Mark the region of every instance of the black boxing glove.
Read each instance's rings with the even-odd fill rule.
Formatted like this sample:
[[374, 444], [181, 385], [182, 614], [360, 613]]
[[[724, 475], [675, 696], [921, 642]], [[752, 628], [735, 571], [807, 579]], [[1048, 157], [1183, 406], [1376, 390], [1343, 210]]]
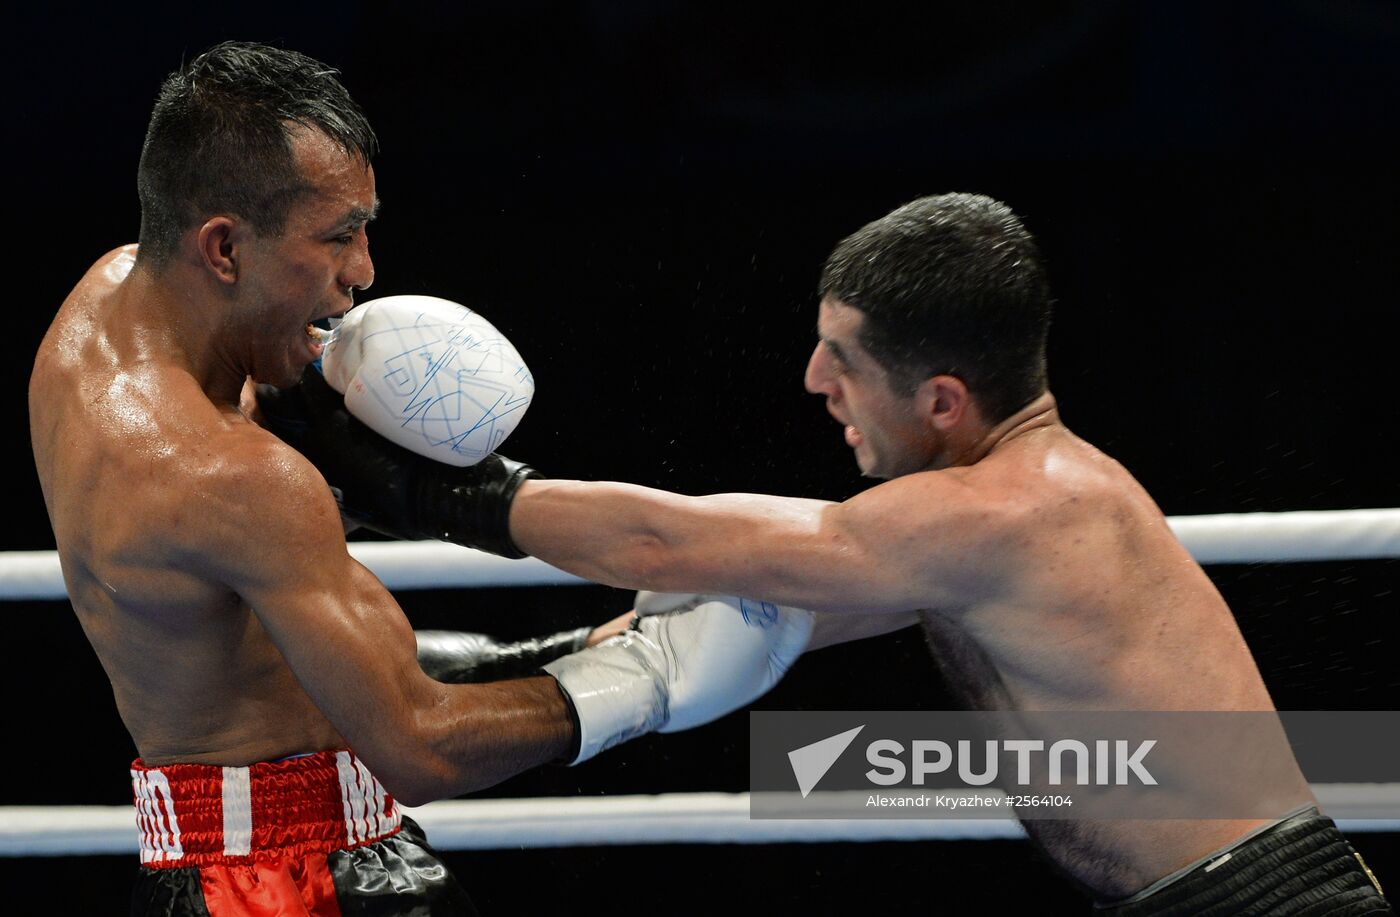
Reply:
[[446, 683], [466, 683], [496, 681], [542, 674], [541, 667], [547, 663], [585, 648], [593, 628], [583, 627], [547, 636], [503, 644], [484, 634], [441, 630], [415, 630], [418, 663], [424, 672], [435, 680]]
[[348, 413], [341, 395], [332, 388], [315, 367], [309, 367], [297, 385], [281, 390], [266, 384], [257, 385], [257, 400], [264, 426], [311, 461], [324, 475], [346, 517], [376, 532], [402, 539], [448, 541], [510, 558], [527, 556], [511, 541], [508, 522], [511, 502], [522, 481], [540, 476], [533, 468], [492, 453], [473, 466], [457, 467], [430, 460], [385, 439]]

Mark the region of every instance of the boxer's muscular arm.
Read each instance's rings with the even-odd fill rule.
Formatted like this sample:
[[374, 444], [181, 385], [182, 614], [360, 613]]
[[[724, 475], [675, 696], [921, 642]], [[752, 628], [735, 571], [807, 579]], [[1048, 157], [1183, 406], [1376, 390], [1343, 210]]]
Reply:
[[295, 453], [266, 436], [248, 434], [227, 471], [210, 482], [210, 511], [199, 514], [206, 522], [196, 536], [212, 577], [223, 581], [249, 604], [312, 699], [393, 794], [411, 805], [483, 787], [563, 755], [574, 736], [566, 703], [554, 679], [544, 677], [484, 685], [446, 685], [428, 678], [416, 663], [414, 634], [401, 609], [376, 578], [347, 553], [336, 506], [319, 474]]
[[627, 484], [546, 480], [526, 481], [516, 495], [510, 514], [510, 535], [523, 550], [572, 573], [610, 585], [670, 592], [709, 591], [751, 596], [815, 611], [897, 613], [932, 606], [956, 606], [994, 591], [1012, 556], [1007, 521], [1016, 512], [945, 472], [927, 472], [895, 479], [872, 488], [843, 503], [750, 494], [691, 497]]

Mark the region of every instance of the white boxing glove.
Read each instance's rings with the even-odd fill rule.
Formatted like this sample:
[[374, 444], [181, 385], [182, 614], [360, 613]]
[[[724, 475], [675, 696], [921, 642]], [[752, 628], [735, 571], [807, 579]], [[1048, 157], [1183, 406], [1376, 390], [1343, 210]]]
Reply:
[[672, 732], [702, 725], [749, 704], [775, 686], [806, 647], [812, 631], [813, 617], [809, 611], [732, 597], [639, 593], [639, 616], [631, 631], [543, 666], [557, 681], [572, 705], [578, 720], [579, 750], [570, 763], [579, 763], [610, 747], [651, 731]]
[[498, 449], [519, 422], [531, 402], [535, 389], [533, 377], [513, 345], [486, 319], [466, 307], [438, 297], [401, 294], [369, 301], [351, 309], [334, 329], [322, 355], [322, 372], [332, 388], [344, 395], [347, 411], [379, 434], [414, 453], [454, 466], [471, 466]]

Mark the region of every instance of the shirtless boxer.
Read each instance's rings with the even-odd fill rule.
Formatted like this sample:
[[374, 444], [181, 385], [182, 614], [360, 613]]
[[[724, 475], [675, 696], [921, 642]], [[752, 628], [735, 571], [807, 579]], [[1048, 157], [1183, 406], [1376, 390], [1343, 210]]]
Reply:
[[[642, 618], [625, 634], [575, 653], [577, 634], [512, 652], [477, 641], [423, 634], [424, 671], [415, 660], [415, 633], [384, 586], [348, 554], [340, 514], [324, 479], [304, 458], [249, 419], [248, 381], [292, 385], [323, 350], [308, 323], [344, 312], [374, 278], [365, 228], [377, 209], [370, 126], [328, 67], [294, 52], [229, 42], [199, 56], [165, 81], [153, 113], [139, 171], [141, 241], [99, 258], [62, 305], [37, 354], [28, 394], [34, 454], [71, 602], [112, 683], [118, 710], [141, 756], [132, 769], [143, 859], [132, 907], [135, 914], [471, 914], [468, 899], [394, 802], [417, 804], [487, 786], [545, 762], [582, 760], [634, 735], [702, 723], [761, 694], [805, 643], [811, 616], [793, 610], [754, 625], [735, 602], [692, 600], [685, 611]], [[464, 473], [479, 504], [500, 501], [531, 472], [493, 455]], [[536, 675], [486, 684], [448, 683], [522, 670], [503, 663], [511, 655]]]
[[[938, 663], [974, 710], [1270, 711], [1273, 704], [1232, 614], [1209, 579], [1173, 535], [1156, 504], [1123, 467], [1065, 428], [1047, 386], [1044, 349], [1052, 304], [1036, 243], [1008, 207], [982, 196], [951, 194], [917, 200], [860, 229], [836, 247], [822, 274], [817, 343], [804, 377], [807, 390], [824, 397], [864, 475], [887, 480], [842, 503], [747, 494], [689, 497], [620, 483], [529, 480], [520, 487], [509, 510], [509, 532], [519, 549], [592, 581], [634, 588], [731, 592], [848, 616], [817, 637], [824, 644], [920, 623]], [[1282, 783], [1268, 788], [1279, 819], [1026, 821], [1031, 836], [1069, 877], [1116, 914], [1233, 914], [1250, 902], [1270, 905], [1249, 913], [1386, 913], [1379, 889], [1330, 820], [1320, 815], [1302, 775], [1290, 763]], [[322, 450], [313, 457], [335, 484], [335, 457]], [[347, 505], [377, 498], [364, 490], [344, 494]]]

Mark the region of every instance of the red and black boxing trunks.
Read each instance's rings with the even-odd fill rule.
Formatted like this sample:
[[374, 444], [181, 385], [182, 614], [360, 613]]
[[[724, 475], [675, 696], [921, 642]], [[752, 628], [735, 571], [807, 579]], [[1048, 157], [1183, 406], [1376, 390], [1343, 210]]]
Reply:
[[349, 751], [330, 751], [244, 767], [179, 764], [152, 768], [137, 761], [132, 769], [142, 864], [133, 894], [131, 913], [143, 917], [264, 917], [302, 915], [313, 917], [438, 917], [476, 914], [467, 896], [427, 842], [418, 826], [402, 815], [392, 797]]

